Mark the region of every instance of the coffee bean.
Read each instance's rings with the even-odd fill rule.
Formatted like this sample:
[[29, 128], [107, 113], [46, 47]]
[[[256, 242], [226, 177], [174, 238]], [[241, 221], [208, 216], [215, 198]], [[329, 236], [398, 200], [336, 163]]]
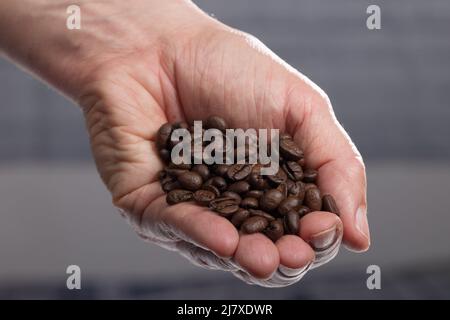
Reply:
[[205, 185], [205, 183], [202, 187], [202, 189], [213, 192], [214, 193], [216, 197], [219, 197], [220, 196], [220, 192], [218, 188], [211, 184], [209, 185]]
[[166, 200], [169, 205], [177, 204], [178, 203], [192, 200], [193, 194], [191, 191], [187, 190], [179, 189], [175, 189], [167, 193]]
[[283, 198], [286, 198], [288, 195], [288, 182], [289, 180], [285, 182], [278, 185], [279, 186], [275, 189], [281, 192], [283, 196]]
[[227, 176], [230, 180], [237, 181], [242, 180], [248, 177], [252, 170], [252, 166], [250, 165], [240, 164], [231, 165], [227, 172]]
[[290, 234], [297, 235], [299, 230], [299, 216], [297, 212], [293, 210], [290, 210], [284, 217], [284, 227], [287, 234]]
[[182, 162], [178, 164], [171, 162], [168, 167], [168, 169], [173, 169], [186, 170], [190, 170], [192, 167], [192, 165], [188, 163], [184, 163]]
[[240, 208], [236, 213], [234, 213], [230, 221], [236, 228], [239, 228], [244, 221], [250, 216], [250, 214], [248, 210]]
[[269, 237], [273, 242], [275, 242], [280, 238], [282, 237], [284, 233], [284, 229], [283, 222], [280, 218], [275, 220], [271, 221], [268, 226], [264, 231], [264, 232], [268, 238]]
[[300, 206], [300, 207], [297, 212], [298, 212], [300, 218], [301, 218], [307, 214], [311, 212], [311, 209], [306, 206], [302, 206], [304, 205]]
[[331, 195], [327, 194], [322, 197], [322, 211], [325, 211], [333, 213], [339, 216], [340, 216], [340, 213], [338, 208], [334, 199]]
[[281, 215], [286, 215], [289, 211], [296, 210], [302, 205], [302, 200], [294, 196], [289, 196], [280, 203], [278, 207], [278, 213]]
[[289, 189], [289, 194], [303, 200], [305, 195], [306, 190], [305, 189], [305, 185], [304, 183], [300, 181], [297, 181], [291, 185]]
[[278, 190], [274, 189], [269, 189], [271, 190], [266, 191], [263, 196], [259, 199], [259, 205], [262, 210], [269, 211], [275, 210], [282, 201], [284, 198], [283, 194]]
[[253, 189], [262, 190], [269, 188], [269, 185], [266, 179], [258, 173], [254, 172], [252, 172], [249, 177], [249, 181]]
[[219, 197], [209, 202], [209, 208], [216, 212], [220, 215], [226, 217], [228, 217], [239, 210], [239, 207], [235, 199], [230, 198], [226, 197]]
[[216, 196], [213, 192], [206, 190], [197, 190], [193, 195], [194, 200], [200, 204], [206, 206], [213, 200], [217, 197]]
[[248, 182], [244, 181], [239, 181], [229, 185], [228, 190], [228, 191], [232, 191], [237, 193], [240, 194], [244, 194], [250, 190], [250, 186]]
[[305, 192], [310, 189], [314, 188], [318, 188], [318, 186], [314, 183], [306, 183], [305, 186]]
[[302, 168], [297, 162], [293, 161], [286, 161], [282, 166], [284, 170], [289, 178], [295, 181], [298, 181], [302, 179], [303, 177], [303, 170]]
[[186, 189], [191, 191], [195, 191], [201, 188], [203, 182], [201, 177], [198, 173], [194, 172], [188, 171], [178, 176], [178, 180], [182, 187]]
[[219, 176], [225, 177], [230, 166], [231, 165], [222, 164], [218, 164], [214, 166], [214, 173]]
[[156, 144], [158, 149], [163, 149], [167, 147], [169, 142], [173, 127], [170, 123], [164, 123], [159, 129], [157, 133]]
[[162, 188], [166, 193], [175, 189], [180, 189], [181, 187], [181, 186], [179, 182], [180, 181], [174, 180], [173, 181], [169, 181], [165, 183], [162, 184]]
[[170, 155], [171, 155], [170, 151], [164, 148], [159, 150], [159, 155], [162, 160], [167, 163], [168, 162], [170, 161]]
[[236, 200], [237, 204], [240, 204], [242, 200], [241, 196], [237, 193], [232, 191], [224, 191], [221, 196], [231, 198]]
[[241, 207], [243, 208], [250, 209], [254, 209], [258, 208], [258, 199], [250, 197], [245, 197], [240, 204]]
[[168, 175], [172, 177], [176, 178], [181, 175], [190, 171], [183, 169], [171, 168], [167, 168], [165, 169]]
[[252, 190], [248, 191], [245, 195], [245, 197], [249, 197], [257, 199], [258, 199], [265, 193], [261, 190]]
[[284, 140], [280, 140], [280, 145], [279, 147], [281, 156], [286, 160], [296, 161], [300, 160], [303, 156], [303, 152], [298, 146], [292, 139], [282, 139]]
[[266, 176], [269, 181], [270, 182], [274, 185], [278, 185], [286, 182], [288, 177], [287, 177], [286, 173], [281, 169], [283, 168], [279, 168], [278, 172], [274, 175], [268, 175]]
[[221, 177], [217, 176], [216, 176], [207, 181], [208, 182], [210, 182], [210, 184], [216, 187], [222, 192], [227, 189], [227, 183], [225, 179]]
[[274, 217], [268, 213], [264, 211], [255, 209], [250, 209], [249, 208], [250, 216], [258, 216], [263, 217], [269, 221], [275, 220], [275, 217]]
[[307, 183], [315, 183], [317, 179], [318, 175], [318, 171], [313, 169], [305, 169], [303, 175], [303, 181]]
[[303, 168], [305, 167], [305, 158], [300, 158], [302, 159], [298, 160], [298, 164]]
[[192, 169], [193, 172], [197, 172], [202, 178], [203, 181], [207, 181], [208, 180], [210, 176], [210, 172], [208, 166], [204, 164], [198, 164], [200, 165], [195, 165]]
[[174, 129], [185, 129], [189, 130], [190, 126], [189, 127], [188, 123], [184, 122], [178, 122], [173, 125]]
[[322, 202], [320, 192], [318, 188], [311, 188], [306, 191], [304, 201], [306, 206], [308, 207], [313, 211], [317, 211], [321, 210], [322, 206]]
[[247, 234], [251, 234], [261, 232], [268, 226], [268, 222], [265, 218], [258, 216], [252, 216], [243, 222], [241, 226], [241, 230], [245, 233]]
[[217, 116], [211, 116], [207, 118], [205, 126], [208, 129], [217, 129], [225, 133], [226, 128], [227, 130], [227, 125], [226, 121], [222, 118]]

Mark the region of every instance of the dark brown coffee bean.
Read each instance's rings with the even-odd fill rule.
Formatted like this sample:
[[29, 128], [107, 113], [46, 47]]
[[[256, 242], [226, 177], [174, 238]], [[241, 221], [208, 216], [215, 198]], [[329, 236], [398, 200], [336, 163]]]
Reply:
[[205, 183], [202, 187], [202, 189], [210, 191], [214, 193], [216, 197], [219, 197], [220, 196], [220, 192], [218, 188], [211, 184], [209, 185], [205, 185]]
[[288, 185], [287, 181], [284, 183], [279, 184], [277, 188], [275, 189], [281, 192], [283, 196], [283, 198], [286, 198], [288, 195]]
[[300, 160], [303, 156], [303, 152], [295, 142], [291, 139], [282, 139], [284, 140], [280, 140], [280, 145], [279, 147], [281, 156], [286, 160], [296, 161]]
[[322, 206], [322, 202], [320, 192], [318, 188], [311, 188], [306, 191], [304, 201], [306, 206], [308, 207], [313, 211], [317, 211], [321, 210]]
[[254, 209], [258, 208], [258, 199], [250, 197], [246, 197], [241, 201], [240, 206], [243, 208], [250, 209]]
[[188, 123], [184, 122], [177, 122], [173, 125], [174, 129], [185, 129], [189, 130], [190, 127]]
[[310, 189], [314, 188], [318, 188], [318, 186], [314, 183], [306, 183], [305, 186], [305, 192]]
[[281, 215], [286, 215], [289, 211], [293, 210], [297, 210], [302, 205], [302, 201], [298, 198], [294, 196], [290, 196], [288, 197], [282, 201], [278, 207], [278, 213]]
[[188, 171], [178, 176], [178, 180], [183, 188], [184, 188], [191, 191], [195, 191], [201, 188], [203, 181], [201, 177], [198, 173]]
[[236, 200], [237, 204], [240, 204], [242, 200], [241, 196], [238, 193], [230, 191], [224, 191], [221, 196], [231, 198]]
[[193, 194], [191, 191], [180, 189], [176, 189], [167, 193], [166, 200], [169, 205], [173, 205], [182, 202], [184, 202], [192, 200]]
[[334, 199], [330, 194], [327, 194], [322, 197], [322, 211], [325, 211], [333, 213], [339, 216], [340, 216], [340, 213], [336, 203]]
[[263, 217], [269, 221], [275, 220], [275, 217], [274, 217], [268, 213], [264, 211], [255, 209], [250, 209], [249, 208], [250, 216], [258, 216]]
[[205, 187], [210, 185], [215, 186], [220, 192], [225, 191], [227, 187], [227, 183], [225, 179], [221, 177], [217, 176], [214, 177], [209, 179], [205, 182], [203, 186]]
[[206, 190], [197, 190], [193, 195], [194, 200], [200, 204], [206, 206], [213, 200], [217, 197], [216, 196], [213, 192]]
[[247, 193], [250, 189], [250, 186], [248, 182], [244, 181], [239, 181], [229, 185], [228, 190], [228, 191], [232, 191], [237, 193], [239, 194], [243, 194]]
[[276, 186], [287, 181], [287, 176], [283, 169], [281, 168], [279, 168], [278, 172], [274, 175], [267, 175], [266, 177], [270, 183], [271, 182], [273, 185], [277, 185]]
[[225, 133], [226, 128], [227, 130], [227, 125], [226, 121], [222, 118], [217, 116], [211, 116], [206, 119], [205, 127], [208, 129], [217, 129]]
[[258, 199], [265, 193], [261, 190], [252, 190], [248, 191], [245, 195], [245, 197], [251, 197], [257, 199]]
[[182, 174], [183, 174], [190, 171], [183, 169], [167, 168], [166, 169], [165, 168], [166, 172], [169, 176], [176, 178]]
[[307, 183], [315, 183], [317, 179], [318, 175], [318, 171], [313, 169], [305, 169], [303, 175], [303, 181]]
[[304, 183], [300, 181], [296, 181], [290, 186], [289, 190], [289, 194], [293, 196], [295, 196], [300, 199], [303, 200], [305, 195], [306, 190], [305, 189], [305, 185]]
[[270, 188], [269, 187], [269, 185], [266, 179], [258, 173], [256, 172], [252, 172], [249, 177], [249, 181], [253, 189], [262, 190]]
[[283, 194], [278, 190], [274, 189], [269, 189], [271, 190], [266, 191], [263, 196], [259, 199], [259, 205], [262, 210], [269, 211], [275, 210], [282, 201], [284, 198]]
[[222, 164], [218, 164], [214, 166], [214, 173], [219, 176], [224, 177], [225, 177], [230, 166], [231, 165]]
[[230, 180], [237, 181], [245, 179], [248, 177], [252, 170], [252, 166], [251, 165], [239, 164], [235, 164], [231, 166], [230, 167], [227, 172], [227, 176]]
[[168, 169], [173, 169], [186, 170], [190, 170], [192, 168], [192, 164], [186, 163], [180, 162], [182, 163], [176, 164], [172, 162], [168, 165]]
[[220, 215], [226, 217], [228, 217], [239, 210], [239, 207], [235, 199], [230, 198], [226, 197], [219, 197], [209, 202], [209, 208], [216, 212]]
[[163, 149], [167, 147], [169, 142], [173, 127], [170, 123], [164, 123], [159, 129], [157, 133], [156, 144], [158, 149]]
[[168, 177], [167, 172], [164, 170], [162, 170], [158, 172], [158, 178], [161, 182], [164, 179]]
[[198, 165], [194, 165], [194, 167], [192, 169], [193, 172], [196, 172], [202, 177], [203, 181], [207, 181], [208, 180], [210, 176], [210, 172], [208, 166], [204, 164], [200, 164]]
[[284, 235], [284, 230], [283, 221], [279, 219], [278, 219], [271, 221], [268, 226], [264, 231], [264, 232], [268, 238], [269, 238], [274, 242], [275, 242]]
[[303, 170], [300, 165], [296, 162], [292, 161], [286, 161], [283, 165], [282, 167], [286, 173], [289, 178], [295, 181], [298, 181], [302, 179], [303, 177]]
[[301, 218], [307, 214], [311, 212], [310, 208], [307, 207], [302, 205], [298, 210], [297, 212], [298, 212], [300, 218]]
[[250, 214], [248, 210], [240, 208], [236, 213], [234, 213], [230, 221], [236, 228], [239, 228], [244, 221], [250, 216]]
[[168, 181], [162, 184], [162, 188], [166, 193], [171, 191], [175, 189], [180, 189], [181, 187], [180, 182], [176, 180], [171, 180], [173, 181]]
[[288, 235], [289, 234], [297, 235], [299, 231], [299, 216], [297, 212], [293, 210], [290, 210], [284, 217], [284, 225], [285, 231]]
[[252, 216], [243, 222], [241, 226], [241, 230], [245, 233], [247, 234], [251, 234], [261, 232], [268, 226], [268, 222], [265, 218], [258, 216]]
[[167, 163], [168, 162], [169, 162], [171, 158], [170, 159], [171, 154], [170, 151], [164, 148], [159, 150], [159, 155], [162, 160]]

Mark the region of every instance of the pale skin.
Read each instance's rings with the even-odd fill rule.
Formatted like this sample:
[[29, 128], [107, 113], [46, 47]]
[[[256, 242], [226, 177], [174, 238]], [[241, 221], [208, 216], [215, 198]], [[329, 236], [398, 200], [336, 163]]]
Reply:
[[[66, 29], [67, 7], [73, 3], [65, 0], [2, 0], [0, 4], [0, 49], [3, 54], [32, 72], [81, 106], [85, 116], [93, 153], [100, 176], [111, 193], [113, 201], [142, 237], [169, 249], [176, 250], [197, 264], [230, 271], [247, 282], [270, 286], [288, 285], [298, 280], [277, 283], [274, 276], [279, 269], [302, 271], [306, 266], [316, 266], [331, 259], [336, 252], [321, 258], [319, 247], [327, 247], [342, 241], [352, 251], [366, 251], [370, 244], [367, 214], [365, 169], [361, 156], [336, 118], [327, 95], [310, 80], [288, 65], [253, 37], [231, 28], [210, 17], [190, 2], [182, 0], [78, 1], [81, 11], [81, 30]], [[165, 122], [205, 119], [211, 114], [223, 116], [233, 128], [278, 128], [293, 135], [305, 152], [307, 165], [319, 170], [319, 186], [323, 192], [333, 194], [341, 212], [340, 218], [328, 212], [313, 212], [301, 219], [299, 236], [286, 235], [274, 243], [261, 234], [240, 235], [227, 220], [193, 204], [167, 205], [156, 175], [163, 166], [157, 155], [154, 142], [156, 130]]]

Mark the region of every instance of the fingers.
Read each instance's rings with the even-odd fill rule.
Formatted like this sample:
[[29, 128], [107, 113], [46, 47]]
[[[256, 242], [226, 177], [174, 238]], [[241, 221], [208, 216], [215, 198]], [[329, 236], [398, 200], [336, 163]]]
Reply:
[[295, 273], [297, 269], [303, 268], [313, 261], [315, 256], [314, 252], [310, 246], [302, 239], [295, 235], [285, 235], [276, 241], [276, 246], [278, 250], [280, 258], [280, 266], [284, 267], [285, 273]]
[[307, 166], [318, 169], [319, 173], [318, 185], [323, 193], [329, 193], [333, 195], [339, 208], [344, 228], [344, 241], [347, 246], [357, 251], [367, 250], [370, 244], [370, 238], [366, 214], [367, 203], [366, 198], [366, 181], [365, 170], [361, 156], [341, 125], [337, 122], [328, 99], [318, 88], [307, 79], [303, 79], [295, 90], [291, 91], [289, 102], [288, 126], [297, 142], [301, 145], [305, 152]]
[[299, 234], [301, 238], [309, 244], [315, 253], [315, 257], [313, 267], [317, 267], [326, 263], [333, 259], [338, 252], [342, 237], [342, 231], [343, 229], [341, 220], [334, 214], [327, 212], [316, 211], [306, 215], [300, 220], [300, 227]]
[[200, 247], [211, 251], [220, 257], [231, 257], [235, 252], [239, 242], [239, 236], [234, 226], [224, 218], [219, 216], [204, 208], [199, 207], [192, 203], [182, 203], [172, 206], [168, 206], [163, 195], [153, 201], [145, 211], [140, 224], [144, 233], [149, 233], [162, 238], [168, 238], [175, 241], [183, 240], [194, 244]]
[[238, 247], [235, 253], [234, 260], [239, 266], [252, 276], [261, 279], [267, 279], [274, 273], [279, 265], [280, 259], [277, 247], [273, 243], [269, 238], [262, 234], [241, 234]]

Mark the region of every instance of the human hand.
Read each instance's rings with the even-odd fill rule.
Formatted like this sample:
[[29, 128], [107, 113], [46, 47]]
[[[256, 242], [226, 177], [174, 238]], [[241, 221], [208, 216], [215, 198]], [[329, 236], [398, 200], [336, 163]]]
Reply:
[[[117, 16], [110, 15], [106, 23], [94, 19], [101, 11], [94, 4], [89, 14], [93, 22], [83, 24], [87, 31], [95, 34], [95, 27], [114, 30], [114, 35], [109, 38], [107, 32], [99, 32], [83, 49], [83, 63], [76, 63], [80, 76], [62, 88], [82, 105], [98, 171], [113, 197], [113, 201], [141, 237], [168, 249], [177, 251], [199, 266], [229, 271], [246, 282], [271, 287], [288, 285], [297, 281], [310, 269], [328, 262], [337, 254], [342, 239], [347, 246], [357, 251], [367, 250], [370, 241], [366, 215], [366, 187], [365, 170], [361, 157], [350, 139], [336, 119], [327, 96], [307, 78], [289, 66], [253, 37], [230, 28], [207, 16], [191, 4], [183, 1], [169, 1], [167, 5], [136, 1], [121, 10], [123, 4], [113, 1], [108, 5], [121, 14]], [[276, 128], [291, 134], [305, 152], [307, 166], [320, 170], [318, 184], [321, 190], [334, 195], [341, 212], [340, 218], [328, 212], [312, 212], [301, 219], [299, 236], [285, 235], [274, 244], [262, 234], [239, 235], [229, 221], [191, 203], [183, 203], [168, 207], [156, 173], [163, 168], [154, 143], [156, 131], [165, 122], [205, 119], [212, 114], [224, 117], [232, 128]], [[66, 72], [73, 72], [74, 66]]]

